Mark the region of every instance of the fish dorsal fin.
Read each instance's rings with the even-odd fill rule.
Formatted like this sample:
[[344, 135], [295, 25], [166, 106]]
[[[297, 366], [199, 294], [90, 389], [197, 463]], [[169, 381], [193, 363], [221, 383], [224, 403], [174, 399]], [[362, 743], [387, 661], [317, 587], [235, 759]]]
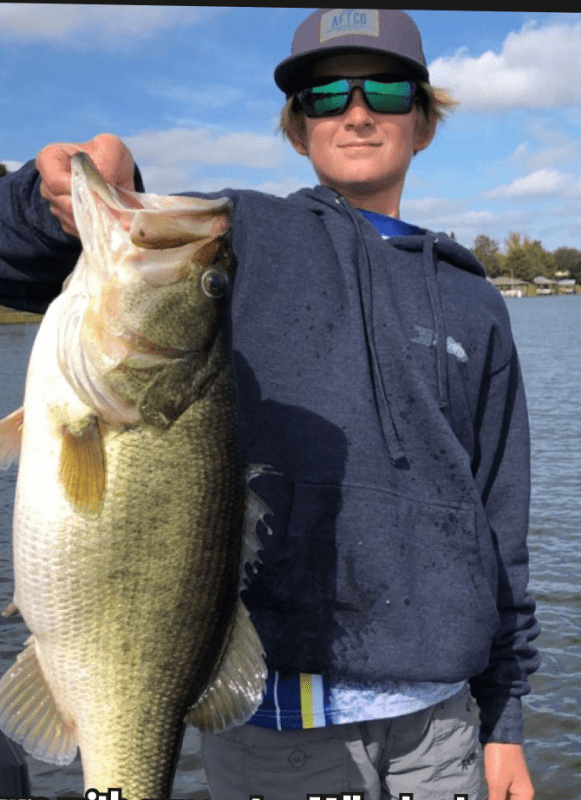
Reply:
[[96, 417], [92, 416], [74, 428], [69, 424], [62, 425], [62, 441], [59, 468], [59, 477], [64, 494], [75, 509], [81, 513], [95, 514], [100, 511], [104, 499], [106, 475], [105, 452], [100, 424]]
[[0, 420], [0, 469], [6, 469], [12, 464], [17, 461], [20, 451], [24, 418], [24, 411], [22, 407]]
[[0, 680], [0, 727], [6, 735], [23, 746], [26, 752], [39, 760], [61, 765], [69, 764], [74, 760], [77, 750], [77, 739], [74, 724], [71, 719], [66, 719], [57, 704], [44, 676], [36, 655], [35, 640], [32, 635], [27, 641], [25, 649], [17, 657], [16, 661]]
[[216, 732], [244, 724], [254, 713], [262, 701], [264, 693], [267, 672], [261, 643], [244, 603], [239, 599], [237, 604], [232, 632], [219, 668], [194, 706], [189, 711], [185, 718], [200, 730]]

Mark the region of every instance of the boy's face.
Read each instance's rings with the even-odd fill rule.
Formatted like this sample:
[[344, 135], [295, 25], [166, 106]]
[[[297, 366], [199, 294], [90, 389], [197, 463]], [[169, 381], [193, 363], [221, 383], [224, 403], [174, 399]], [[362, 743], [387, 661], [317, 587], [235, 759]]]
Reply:
[[[355, 206], [399, 217], [399, 204], [406, 174], [414, 153], [428, 146], [434, 134], [416, 105], [409, 114], [385, 114], [374, 112], [365, 103], [360, 90], [356, 88], [345, 112], [339, 116], [305, 119], [305, 133], [294, 145], [298, 152], [308, 156], [321, 182], [335, 189]], [[404, 65], [386, 56], [367, 54], [346, 54], [325, 59], [314, 66], [313, 77], [323, 79], [328, 76], [357, 77], [381, 73], [397, 73], [407, 78]]]

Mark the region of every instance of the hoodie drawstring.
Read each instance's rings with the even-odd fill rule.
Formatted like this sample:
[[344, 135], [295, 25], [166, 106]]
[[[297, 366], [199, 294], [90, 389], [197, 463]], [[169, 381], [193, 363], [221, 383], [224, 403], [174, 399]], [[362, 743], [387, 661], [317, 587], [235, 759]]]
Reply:
[[432, 312], [434, 327], [434, 342], [437, 351], [436, 358], [439, 410], [444, 411], [448, 405], [447, 395], [448, 369], [447, 342], [445, 336], [445, 329], [443, 312], [441, 302], [441, 296], [437, 286], [435, 245], [439, 242], [436, 234], [428, 233], [425, 237], [423, 252], [423, 263], [428, 295]]
[[[345, 239], [345, 231], [340, 222], [336, 224], [334, 215], [322, 214], [322, 219], [327, 227], [338, 258], [346, 274], [353, 274], [353, 268], [349, 261], [349, 251], [357, 255], [359, 266], [357, 273], [365, 336], [370, 364], [375, 402], [379, 416], [383, 435], [392, 463], [399, 468], [408, 469], [409, 463], [395, 424], [378, 357], [374, 331], [373, 307], [372, 267], [363, 232], [364, 217], [335, 191], [336, 202], [351, 219], [355, 230], [357, 243], [355, 251]], [[448, 407], [448, 360], [446, 331], [440, 293], [437, 283], [437, 261], [436, 246], [439, 241], [437, 235], [427, 231], [424, 238], [422, 257], [426, 286], [433, 320], [434, 330], [433, 344], [436, 348], [437, 397], [440, 410], [444, 412]], [[397, 238], [394, 243], [397, 248]]]
[[396, 429], [390, 404], [384, 388], [374, 334], [371, 263], [360, 226], [363, 219], [357, 211], [351, 208], [348, 203], [343, 202], [343, 206], [347, 211], [356, 229], [360, 265], [359, 274], [360, 296], [362, 305], [365, 336], [372, 370], [375, 401], [380, 418], [382, 431], [391, 461], [395, 466], [406, 469], [410, 467]]

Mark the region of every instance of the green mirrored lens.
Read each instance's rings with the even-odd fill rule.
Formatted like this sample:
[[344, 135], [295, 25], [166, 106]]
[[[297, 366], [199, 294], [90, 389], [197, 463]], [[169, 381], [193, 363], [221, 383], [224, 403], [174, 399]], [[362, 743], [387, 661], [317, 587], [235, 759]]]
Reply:
[[413, 87], [411, 83], [407, 81], [388, 83], [369, 80], [365, 80], [364, 85], [365, 95], [370, 106], [373, 110], [382, 113], [407, 113], [411, 108], [413, 100]]
[[316, 115], [323, 115], [340, 110], [345, 106], [349, 93], [349, 82], [346, 80], [339, 80], [325, 85], [312, 88], [310, 92], [309, 100], [313, 110]]

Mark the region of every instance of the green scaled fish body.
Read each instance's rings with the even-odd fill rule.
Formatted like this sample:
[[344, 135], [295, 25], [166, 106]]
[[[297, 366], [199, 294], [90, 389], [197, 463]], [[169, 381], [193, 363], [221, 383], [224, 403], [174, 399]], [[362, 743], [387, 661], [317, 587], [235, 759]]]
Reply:
[[0, 682], [0, 727], [36, 758], [68, 764], [80, 749], [86, 790], [120, 787], [125, 799], [169, 798], [184, 717], [203, 728], [217, 731], [246, 721], [260, 703], [266, 674], [260, 643], [238, 594], [244, 562], [255, 558], [257, 542], [242, 534], [248, 495], [253, 522], [269, 512], [247, 489], [237, 436], [229, 325], [229, 297], [234, 265], [227, 241], [230, 201], [141, 195], [107, 187], [85, 154], [73, 156], [73, 203], [84, 252], [62, 293], [50, 306], [37, 335], [28, 370], [24, 408], [0, 423], [0, 462], [9, 463], [21, 442], [14, 522], [15, 603], [32, 634], [23, 653]]

